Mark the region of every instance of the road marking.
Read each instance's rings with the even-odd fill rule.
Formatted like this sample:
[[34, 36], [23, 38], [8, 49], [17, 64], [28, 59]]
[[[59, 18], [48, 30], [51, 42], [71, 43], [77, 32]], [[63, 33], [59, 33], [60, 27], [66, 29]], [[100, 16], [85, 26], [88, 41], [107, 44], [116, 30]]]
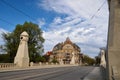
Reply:
[[[33, 75], [23, 76], [25, 77], [18, 78], [8, 79], [10, 80], [14, 80], [12, 79], [17, 80], [26, 79], [32, 77], [34, 77], [46, 75], [58, 72], [64, 71], [66, 70], [59, 70], [57, 71], [49, 72], [41, 74], [36, 75], [38, 74]], [[67, 70], [68, 70], [68, 69], [67, 68]]]

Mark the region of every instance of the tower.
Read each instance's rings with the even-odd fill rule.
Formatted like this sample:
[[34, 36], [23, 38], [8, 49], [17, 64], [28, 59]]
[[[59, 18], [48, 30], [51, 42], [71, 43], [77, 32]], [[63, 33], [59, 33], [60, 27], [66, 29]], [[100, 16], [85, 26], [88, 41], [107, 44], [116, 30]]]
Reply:
[[27, 32], [25, 30], [22, 34], [21, 32], [20, 39], [20, 43], [18, 48], [17, 53], [15, 57], [14, 62], [18, 67], [28, 67], [29, 65], [29, 60], [28, 47], [28, 42], [27, 44], [29, 36]]
[[113, 80], [111, 79], [120, 80], [120, 0], [108, 0], [109, 2], [109, 7], [110, 11], [109, 9], [110, 13], [109, 22], [108, 37], [107, 54], [107, 68], [108, 80]]

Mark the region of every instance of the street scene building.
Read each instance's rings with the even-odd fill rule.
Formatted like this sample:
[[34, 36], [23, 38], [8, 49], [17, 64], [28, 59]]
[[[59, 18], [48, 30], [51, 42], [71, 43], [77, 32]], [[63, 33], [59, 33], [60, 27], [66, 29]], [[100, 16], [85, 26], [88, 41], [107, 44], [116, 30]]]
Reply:
[[52, 54], [50, 56], [50, 61], [53, 61], [51, 60], [56, 59], [59, 63], [60, 64], [80, 64], [81, 62], [81, 50], [79, 46], [78, 46], [69, 39], [69, 37], [67, 37], [65, 41], [57, 44], [53, 47]]

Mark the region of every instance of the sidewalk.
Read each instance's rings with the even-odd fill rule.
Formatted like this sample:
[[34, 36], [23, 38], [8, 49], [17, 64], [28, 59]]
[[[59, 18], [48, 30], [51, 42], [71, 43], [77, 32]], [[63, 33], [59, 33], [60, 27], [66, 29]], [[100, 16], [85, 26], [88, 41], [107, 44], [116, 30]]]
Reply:
[[100, 67], [96, 67], [93, 69], [94, 70], [90, 72], [83, 80], [104, 80], [102, 74], [100, 70]]

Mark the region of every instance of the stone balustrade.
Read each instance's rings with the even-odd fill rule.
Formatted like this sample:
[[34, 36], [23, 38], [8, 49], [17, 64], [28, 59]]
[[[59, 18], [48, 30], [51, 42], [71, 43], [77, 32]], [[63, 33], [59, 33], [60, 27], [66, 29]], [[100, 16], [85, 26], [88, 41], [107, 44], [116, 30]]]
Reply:
[[[13, 63], [0, 63], [0, 70], [7, 70], [20, 69], [25, 67], [19, 67]], [[49, 63], [40, 63], [42, 62], [36, 63], [30, 62], [30, 66], [26, 68], [39, 67], [48, 67], [55, 66], [57, 64]]]
[[54, 63], [56, 64], [52, 63], [47, 63], [49, 62], [45, 63], [40, 63], [42, 62], [36, 63], [30, 62], [30, 66], [32, 67], [33, 66], [39, 66], [52, 65], [58, 65], [58, 63]]
[[[17, 68], [21, 68], [19, 67], [13, 63], [0, 63], [0, 69], [6, 69]], [[55, 63], [40, 63], [42, 62], [36, 63], [30, 62], [30, 67], [33, 67], [38, 66], [36, 67], [42, 66], [40, 67], [45, 66], [54, 66], [59, 64], [57, 63], [53, 64]]]
[[42, 62], [36, 63], [30, 62], [30, 63], [29, 67], [20, 67], [16, 65], [13, 63], [0, 63], [0, 72], [5, 71], [19, 70], [30, 69], [34, 69], [43, 68], [47, 68], [60, 67], [64, 67], [73, 66], [77, 66], [79, 65], [66, 64], [50, 63], [40, 63]]
[[13, 63], [0, 63], [0, 69], [4, 69], [11, 68], [15, 68], [17, 66]]

